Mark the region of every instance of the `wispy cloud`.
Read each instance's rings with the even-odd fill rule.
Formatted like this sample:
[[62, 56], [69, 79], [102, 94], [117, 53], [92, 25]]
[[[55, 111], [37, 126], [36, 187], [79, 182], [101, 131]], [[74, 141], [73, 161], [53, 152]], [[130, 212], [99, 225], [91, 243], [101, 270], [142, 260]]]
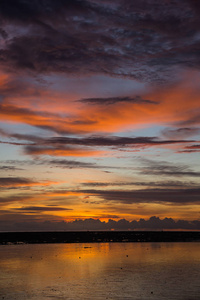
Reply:
[[179, 164], [173, 164], [166, 161], [155, 161], [146, 159], [142, 159], [141, 161], [145, 166], [139, 170], [144, 175], [154, 175], [165, 176], [182, 177], [186, 176], [191, 177], [200, 177], [200, 172], [194, 171], [189, 167], [187, 165]]
[[[108, 149], [112, 150], [116, 149], [125, 148], [129, 148], [129, 149], [161, 146], [161, 147], [169, 145], [184, 144], [190, 144], [195, 142], [195, 140], [183, 140], [177, 139], [165, 140], [158, 137], [147, 137], [143, 136], [139, 137], [130, 137], [108, 136], [98, 136], [80, 137], [82, 138], [74, 137], [66, 137], [62, 136], [56, 137], [43, 138], [35, 136], [23, 134], [7, 134], [8, 137], [14, 138], [18, 140], [26, 140], [30, 143], [25, 143], [5, 142], [13, 145], [17, 145], [24, 146], [24, 153], [31, 155], [39, 155], [46, 154], [54, 156], [89, 156], [102, 155], [107, 152]], [[6, 135], [5, 131], [3, 135]], [[105, 147], [104, 151], [102, 147]]]
[[195, 153], [196, 151], [196, 153], [200, 152], [200, 144], [195, 144], [187, 146], [186, 147], [185, 145], [184, 150], [181, 150], [178, 152], [183, 153]]
[[199, 187], [198, 183], [197, 183], [190, 181], [170, 181], [167, 180], [163, 181], [148, 181], [136, 182], [138, 181], [132, 182], [128, 181], [126, 182], [98, 182], [94, 181], [90, 182], [82, 182], [81, 185], [87, 187], [111, 187], [116, 186], [114, 187], [133, 186], [150, 187], [169, 188], [178, 188], [176, 187], [183, 188], [190, 188]]
[[94, 105], [113, 105], [119, 103], [123, 103], [123, 102], [127, 103], [140, 104], [158, 104], [158, 102], [151, 100], [142, 99], [140, 96], [131, 97], [127, 96], [123, 97], [119, 97], [101, 98], [85, 98], [77, 101], [79, 102], [86, 103]]
[[0, 188], [8, 188], [24, 186], [38, 186], [36, 185], [46, 186], [54, 184], [58, 183], [57, 182], [49, 181], [44, 181], [40, 182], [32, 180], [32, 179], [17, 177], [1, 177], [0, 180]]
[[177, 205], [182, 204], [200, 203], [200, 188], [186, 189], [156, 189], [148, 188], [141, 190], [99, 190], [101, 189], [82, 190], [80, 191], [88, 195], [97, 196], [106, 201], [113, 201], [119, 203], [131, 204], [136, 203], [168, 203]]
[[24, 169], [20, 168], [14, 166], [2, 165], [4, 166], [0, 166], [0, 170], [5, 171], [19, 171]]
[[200, 133], [200, 129], [199, 128], [191, 127], [184, 127], [182, 128], [177, 128], [173, 129], [169, 128], [165, 128], [162, 132], [162, 135], [167, 138], [172, 139], [182, 139], [194, 136], [194, 135], [198, 135]]
[[52, 211], [59, 211], [72, 210], [74, 210], [70, 208], [66, 208], [57, 206], [28, 206], [24, 207], [18, 208], [13, 208], [13, 210], [25, 211], [30, 212], [36, 212], [41, 211], [39, 212]]

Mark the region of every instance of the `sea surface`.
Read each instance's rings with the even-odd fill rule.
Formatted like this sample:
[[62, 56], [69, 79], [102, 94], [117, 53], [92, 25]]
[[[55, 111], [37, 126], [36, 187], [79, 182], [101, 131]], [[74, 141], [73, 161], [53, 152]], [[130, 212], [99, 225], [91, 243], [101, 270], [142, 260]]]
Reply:
[[195, 300], [200, 299], [200, 242], [188, 243], [181, 243], [98, 243], [50, 244], [42, 244], [0, 245], [0, 299], [18, 300], [71, 299], [118, 299], [123, 300], [128, 299], [149, 300], [153, 299], [160, 300], [168, 299]]

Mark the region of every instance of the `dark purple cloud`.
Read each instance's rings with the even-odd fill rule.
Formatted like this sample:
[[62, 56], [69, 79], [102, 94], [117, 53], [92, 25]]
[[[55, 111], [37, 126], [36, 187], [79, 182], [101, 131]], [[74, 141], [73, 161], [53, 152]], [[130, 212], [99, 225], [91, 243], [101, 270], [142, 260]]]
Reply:
[[200, 203], [200, 188], [182, 189], [154, 189], [148, 188], [143, 190], [108, 190], [92, 189], [80, 190], [85, 194], [93, 196], [97, 196], [106, 201], [113, 201], [119, 203], [131, 204], [134, 203], [168, 203], [177, 205], [197, 203]]
[[200, 144], [193, 144], [191, 145], [186, 146], [185, 145], [184, 150], [180, 150], [179, 153], [196, 153], [200, 152]]
[[190, 137], [196, 135], [200, 133], [200, 129], [199, 128], [191, 127], [184, 127], [182, 128], [173, 129], [169, 128], [165, 128], [162, 132], [162, 135], [167, 138], [170, 139], [182, 139]]
[[77, 101], [79, 102], [86, 103], [94, 105], [111, 105], [121, 103], [125, 103], [142, 104], [158, 104], [158, 102], [151, 100], [142, 99], [140, 96], [131, 97], [127, 96], [123, 97], [119, 97], [101, 98], [85, 98]]
[[90, 151], [95, 151], [96, 147], [101, 147], [102, 151], [104, 149], [102, 147], [109, 147], [113, 150], [117, 150], [128, 148], [131, 152], [131, 150], [156, 146], [162, 146], [167, 145], [184, 143], [189, 144], [195, 141], [191, 140], [163, 140], [156, 137], [133, 137], [135, 138], [113, 136], [109, 137], [97, 136], [97, 137], [93, 136], [88, 138], [78, 138], [62, 137], [58, 137], [46, 139], [41, 140], [40, 138], [37, 143], [32, 144], [34, 145], [24, 145], [24, 153], [26, 154], [35, 156], [45, 154], [56, 155], [56, 152], [61, 153], [60, 151], [66, 152], [66, 156], [68, 152], [71, 153], [78, 151], [85, 151], [86, 155]]
[[59, 211], [70, 210], [74, 210], [72, 209], [56, 206], [51, 206], [53, 207], [49, 206], [26, 206], [28, 207], [14, 208], [12, 209], [15, 210], [24, 211], [31, 212], [35, 212], [42, 211], [40, 212], [51, 211]]
[[8, 197], [4, 196], [0, 197], [0, 205], [4, 205], [2, 206], [9, 204], [9, 203], [18, 202], [22, 203], [23, 202], [30, 201], [28, 200], [32, 199], [32, 196], [31, 196], [27, 194], [17, 194], [19, 195], [6, 196]]
[[[161, 81], [166, 78], [170, 79], [172, 70], [178, 67], [199, 68], [199, 55], [200, 43], [198, 37], [200, 29], [199, 14], [199, 5], [193, 0], [176, 0], [172, 2], [153, 0], [124, 1], [124, 0], [112, 1], [72, 0], [68, 1], [38, 0], [29, 1], [15, 0], [1, 0], [0, 5], [0, 32], [4, 42], [0, 54], [0, 61], [2, 66], [10, 70], [14, 69], [25, 70], [42, 73], [62, 72], [70, 74], [102, 73], [114, 76], [126, 76], [138, 79], [145, 79], [149, 81]], [[16, 30], [11, 30], [13, 25]]]
[[79, 146], [96, 147], [100, 146], [101, 147], [118, 147], [151, 146], [162, 145], [182, 143], [189, 143], [196, 142], [193, 140], [164, 140], [157, 137], [125, 137], [111, 136], [107, 137], [101, 136], [93, 136], [81, 138], [67, 137], [59, 136], [61, 137], [42, 138], [35, 136], [20, 134], [12, 134], [8, 135], [19, 140], [26, 140], [33, 143], [33, 145], [29, 145], [25, 148], [27, 153], [37, 151], [37, 147], [58, 147], [74, 145]]
[[156, 137], [124, 137], [112, 136], [108, 137], [98, 136], [90, 136], [92, 137], [80, 138], [58, 137], [40, 140], [43, 141], [39, 144], [48, 145], [70, 145], [91, 146], [121, 146], [148, 145], [162, 145], [167, 144], [184, 143], [193, 142], [195, 141], [175, 140], [162, 140]]
[[197, 150], [200, 150], [200, 144], [192, 144], [194, 145], [186, 146], [185, 149]]
[[193, 126], [198, 126], [200, 122], [200, 113], [197, 111], [198, 112], [194, 111], [191, 115], [191, 117], [184, 119], [184, 120], [177, 123], [176, 122], [176, 126], [186, 127]]
[[0, 187], [15, 186], [28, 185], [36, 183], [36, 182], [32, 180], [27, 178], [15, 177], [1, 177], [0, 180]]
[[72, 169], [77, 168], [101, 168], [101, 166], [99, 166], [95, 163], [87, 162], [82, 162], [77, 160], [73, 160], [57, 159], [51, 159], [53, 160], [48, 160], [40, 163], [42, 164], [46, 164], [65, 169], [66, 168]]
[[[98, 164], [90, 162], [85, 162], [78, 160], [57, 159], [43, 159], [45, 158], [39, 159], [39, 158], [36, 160], [26, 160], [22, 161], [14, 160], [10, 160], [3, 162], [8, 164], [23, 165], [24, 167], [28, 166], [32, 166], [34, 165], [38, 166], [43, 165], [57, 167], [65, 169], [87, 168], [101, 168], [103, 167], [98, 165]], [[18, 169], [17, 167], [7, 166], [2, 166], [0, 169], [5, 167], [11, 170], [12, 170], [12, 168], [19, 170]]]
[[57, 183], [58, 182], [49, 181], [45, 180], [47, 181], [41, 180], [41, 181], [28, 178], [20, 177], [0, 177], [0, 189], [4, 190], [19, 189], [30, 189], [30, 187], [37, 186], [49, 186], [49, 185]]
[[105, 136], [101, 136], [75, 137], [68, 137], [62, 136], [45, 138], [37, 136], [22, 134], [15, 133], [9, 134], [1, 130], [1, 135], [19, 140], [27, 141], [28, 143], [20, 143], [13, 141], [5, 142], [0, 140], [0, 143], [6, 143], [14, 145], [24, 146], [24, 153], [31, 155], [38, 155], [49, 152], [49, 153], [64, 150], [62, 151], [85, 150], [86, 152], [89, 150], [95, 150], [95, 147], [111, 147], [112, 149], [129, 148], [129, 149], [149, 147], [156, 146], [160, 146], [178, 144], [190, 144], [196, 142], [195, 140], [171, 139], [167, 139], [165, 140], [158, 137], [150, 137], [146, 136], [136, 137]]
[[178, 188], [176, 187], [183, 188], [192, 188], [200, 186], [197, 183], [189, 181], [185, 182], [186, 181], [170, 181], [166, 180], [164, 181], [154, 181], [144, 182], [146, 181], [140, 182], [116, 182], [85, 182], [81, 183], [82, 186], [87, 187], [110, 187], [117, 186], [115, 187], [128, 186], [136, 186], [149, 187], [153, 187], [168, 188], [166, 187], [173, 188]]
[[5, 165], [7, 166], [4, 165], [2, 166], [0, 166], [0, 170], [5, 171], [17, 171], [24, 170], [22, 168], [18, 168], [14, 166], [9, 166]]
[[182, 177], [186, 176], [187, 177], [200, 177], [200, 172], [193, 171], [193, 170], [186, 165], [180, 164], [174, 164], [164, 161], [156, 161], [145, 159], [141, 159], [141, 161], [144, 166], [144, 167], [140, 169], [141, 174], [146, 175], [166, 176]]
[[[59, 117], [59, 114], [47, 113], [49, 112], [41, 111], [35, 111], [31, 109], [18, 107], [18, 106], [6, 104], [2, 103], [1, 105], [0, 103], [0, 111], [2, 115], [5, 114], [5, 115], [16, 116], [26, 119], [29, 118], [33, 118], [34, 120], [34, 117], [38, 118], [38, 121], [40, 117], [45, 117], [54, 118]], [[1, 129], [1, 134], [3, 134], [3, 132]], [[4, 134], [6, 134], [5, 132]]]

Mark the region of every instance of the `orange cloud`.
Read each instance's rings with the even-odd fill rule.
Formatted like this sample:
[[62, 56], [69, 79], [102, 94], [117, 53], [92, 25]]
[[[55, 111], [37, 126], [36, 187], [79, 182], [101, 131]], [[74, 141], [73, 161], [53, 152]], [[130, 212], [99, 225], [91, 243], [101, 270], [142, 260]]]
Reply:
[[59, 184], [60, 182], [49, 181], [37, 182], [34, 181], [30, 179], [18, 177], [1, 177], [0, 180], [0, 188], [4, 188], [19, 187], [23, 187], [28, 186], [26, 187], [37, 186], [47, 186], [55, 184]]
[[69, 156], [77, 156], [79, 157], [84, 156], [82, 157], [91, 156], [99, 156], [104, 154], [106, 152], [101, 151], [85, 149], [71, 148], [59, 148], [41, 147], [27, 147], [26, 152], [27, 154], [34, 155], [43, 155], [62, 156], [64, 157]]
[[48, 192], [45, 194], [43, 195], [47, 195], [49, 197], [56, 197], [54, 196], [64, 197], [75, 196], [79, 197], [80, 196], [84, 196], [84, 193], [76, 191], [55, 191], [53, 192]]
[[[0, 105], [0, 114], [1, 120], [12, 122], [22, 123], [53, 130], [62, 133], [82, 133], [115, 132], [119, 130], [123, 130], [138, 127], [144, 127], [148, 125], [158, 124], [163, 125], [169, 123], [194, 122], [198, 122], [197, 110], [199, 109], [200, 90], [196, 81], [197, 73], [188, 73], [182, 82], [170, 87], [164, 87], [143, 93], [142, 97], [147, 100], [135, 102], [117, 101], [112, 104], [106, 104], [102, 105], [87, 103], [77, 103], [77, 101], [72, 102], [74, 96], [70, 94], [65, 94], [51, 91], [51, 93], [43, 88], [43, 90], [39, 90], [38, 97], [42, 101], [36, 101], [37, 105], [33, 105], [32, 89], [26, 89], [26, 97], [21, 97], [8, 96]], [[4, 75], [2, 80], [7, 80]]]

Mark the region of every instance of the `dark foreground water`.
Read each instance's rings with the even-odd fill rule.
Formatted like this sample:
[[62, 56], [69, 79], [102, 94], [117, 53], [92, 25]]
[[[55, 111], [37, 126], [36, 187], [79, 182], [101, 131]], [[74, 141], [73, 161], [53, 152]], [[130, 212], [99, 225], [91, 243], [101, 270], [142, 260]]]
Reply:
[[169, 299], [200, 300], [200, 242], [194, 243], [106, 243], [47, 244], [25, 245], [0, 245], [0, 299], [34, 300], [61, 299], [118, 299], [122, 300], [127, 299], [149, 300], [154, 299], [158, 300]]

